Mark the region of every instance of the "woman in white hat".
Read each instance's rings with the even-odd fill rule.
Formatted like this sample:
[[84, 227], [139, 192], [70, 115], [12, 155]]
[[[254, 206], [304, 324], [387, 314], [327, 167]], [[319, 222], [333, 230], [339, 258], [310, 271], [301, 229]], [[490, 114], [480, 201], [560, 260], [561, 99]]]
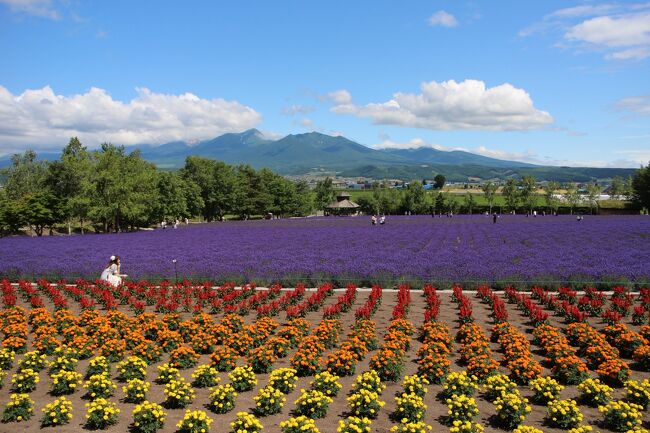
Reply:
[[112, 285], [118, 287], [122, 282], [122, 278], [128, 276], [125, 274], [120, 274], [120, 257], [114, 255], [110, 257], [109, 262], [106, 267], [101, 274], [100, 279], [108, 282]]

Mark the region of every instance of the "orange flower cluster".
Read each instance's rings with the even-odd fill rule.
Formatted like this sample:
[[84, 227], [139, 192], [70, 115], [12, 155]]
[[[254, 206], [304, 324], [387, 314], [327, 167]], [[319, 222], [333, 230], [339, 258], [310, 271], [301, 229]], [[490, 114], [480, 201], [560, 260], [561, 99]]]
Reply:
[[550, 325], [542, 324], [533, 331], [536, 340], [546, 353], [547, 357], [546, 361], [552, 365], [552, 373], [559, 381], [565, 384], [577, 384], [582, 382], [588, 375], [588, 368], [576, 354], [574, 349], [570, 346], [567, 338], [562, 335], [558, 329]]
[[21, 353], [25, 351], [27, 342], [28, 332], [26, 313], [22, 307], [14, 306], [15, 307], [8, 308], [0, 312], [0, 322], [2, 325], [3, 340], [2, 347], [17, 353]]
[[421, 328], [421, 336], [423, 344], [418, 350], [417, 355], [418, 371], [418, 375], [425, 377], [429, 382], [438, 384], [442, 383], [449, 372], [450, 366], [450, 357], [453, 341], [447, 325], [434, 321], [426, 321]]
[[400, 378], [404, 368], [404, 357], [411, 343], [411, 337], [415, 331], [415, 326], [404, 317], [399, 315], [392, 320], [387, 333], [384, 338], [384, 343], [379, 349], [378, 353], [371, 358], [370, 363], [370, 368], [376, 371], [381, 379], [385, 381], [396, 381]]
[[607, 326], [602, 332], [605, 334], [607, 341], [619, 350], [622, 356], [627, 357], [632, 357], [635, 350], [640, 347], [650, 345], [649, 340], [645, 338], [639, 333], [632, 331], [624, 323], [617, 323], [619, 324]]
[[191, 367], [197, 364], [200, 355], [195, 352], [190, 346], [182, 345], [177, 348], [170, 353], [169, 359], [169, 363], [171, 367], [182, 369], [186, 369]]
[[530, 344], [525, 335], [516, 329], [513, 325], [508, 322], [500, 322], [493, 326], [492, 331], [492, 338], [496, 340], [503, 351], [503, 360], [507, 369], [511, 371], [511, 378], [520, 385], [526, 385], [532, 380], [540, 377], [543, 368], [538, 362], [534, 360], [530, 351]]
[[313, 332], [313, 335], [317, 337], [321, 343], [325, 346], [326, 349], [330, 349], [336, 346], [338, 343], [342, 328], [340, 321], [337, 319], [323, 319], [319, 324]]
[[375, 331], [375, 325], [373, 321], [366, 319], [361, 319], [356, 322], [363, 322], [361, 326], [356, 323], [352, 330], [348, 335], [346, 340], [342, 342], [340, 348], [336, 351], [328, 355], [326, 364], [328, 373], [329, 372], [340, 377], [353, 375], [356, 369], [356, 365], [369, 351], [366, 341], [376, 344]]
[[458, 334], [461, 346], [460, 351], [461, 357], [461, 361], [467, 365], [467, 373], [471, 376], [476, 376], [480, 382], [484, 381], [489, 376], [495, 373], [498, 368], [498, 362], [493, 358], [488, 338], [482, 328], [474, 322], [466, 322], [460, 328]]

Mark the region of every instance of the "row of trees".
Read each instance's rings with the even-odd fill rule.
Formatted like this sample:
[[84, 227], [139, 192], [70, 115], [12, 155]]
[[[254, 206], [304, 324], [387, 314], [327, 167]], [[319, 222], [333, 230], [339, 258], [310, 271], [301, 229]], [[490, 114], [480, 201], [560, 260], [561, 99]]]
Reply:
[[188, 157], [185, 166], [177, 172], [164, 172], [142, 159], [139, 152], [126, 153], [123, 147], [104, 143], [99, 151], [88, 151], [77, 138], [72, 138], [63, 151], [60, 159], [52, 162], [38, 161], [33, 150], [12, 157], [12, 166], [2, 172], [4, 186], [0, 191], [0, 231], [5, 234], [18, 232], [22, 227], [30, 226], [39, 237], [44, 231], [60, 224], [67, 224], [68, 230], [77, 225], [83, 230], [90, 225], [97, 231], [118, 231], [150, 226], [164, 220], [200, 216], [209, 221], [222, 218], [228, 213], [247, 219], [251, 214], [304, 215], [311, 211], [310, 191], [306, 182], [293, 182], [266, 169], [257, 171], [247, 165], [231, 166], [222, 162], [195, 157]]

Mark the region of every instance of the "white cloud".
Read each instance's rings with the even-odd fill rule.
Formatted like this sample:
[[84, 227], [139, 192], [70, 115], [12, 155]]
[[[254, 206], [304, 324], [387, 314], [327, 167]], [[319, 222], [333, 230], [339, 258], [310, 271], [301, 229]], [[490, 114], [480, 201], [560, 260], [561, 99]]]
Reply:
[[540, 128], [554, 121], [549, 113], [536, 109], [528, 93], [507, 83], [488, 89], [483, 81], [468, 80], [458, 83], [452, 80], [443, 82], [425, 82], [421, 84], [421, 94], [415, 94], [398, 92], [388, 101], [380, 103], [370, 103], [364, 106], [354, 105], [348, 92], [348, 102], [340, 102], [330, 109], [336, 113], [371, 118], [374, 124], [395, 125], [440, 130], [526, 130]]
[[51, 0], [0, 0], [0, 4], [6, 4], [12, 12], [25, 14], [55, 20], [61, 19], [61, 17], [54, 7]]
[[561, 9], [547, 15], [540, 21], [520, 31], [519, 35], [523, 37], [530, 36], [536, 33], [551, 31], [561, 33], [563, 38], [562, 42], [557, 42], [556, 47], [571, 48], [581, 52], [585, 50], [603, 52], [606, 60], [638, 60], [650, 57], [650, 2], [646, 3], [636, 3], [589, 5], [584, 5]]
[[538, 163], [537, 157], [536, 153], [530, 151], [520, 152], [510, 152], [499, 150], [493, 149], [489, 149], [484, 146], [480, 146], [471, 152], [484, 156], [504, 160], [512, 160], [528, 162], [533, 163]]
[[27, 90], [19, 95], [14, 95], [7, 89], [0, 85], [0, 146], [5, 152], [21, 151], [27, 147], [59, 149], [73, 136], [78, 136], [83, 143], [91, 147], [107, 141], [117, 144], [162, 143], [174, 140], [197, 140], [211, 138], [227, 132], [241, 131], [253, 127], [261, 121], [261, 115], [253, 109], [238, 102], [219, 99], [203, 99], [189, 92], [178, 95], [155, 93], [145, 88], [138, 88], [136, 97], [128, 102], [116, 101], [104, 89], [92, 88], [84, 94], [68, 96], [58, 95], [48, 86], [39, 89]]
[[314, 125], [312, 120], [308, 118], [303, 118], [300, 122], [299, 121], [300, 125], [306, 128], [310, 128]]
[[440, 10], [432, 15], [428, 20], [429, 25], [434, 26], [441, 26], [450, 28], [455, 27], [459, 24], [458, 23], [457, 19], [452, 15], [443, 10]]
[[438, 144], [430, 143], [420, 138], [415, 138], [410, 140], [406, 142], [397, 142], [393, 141], [389, 138], [385, 138], [381, 143], [376, 144], [372, 147], [376, 149], [415, 149], [423, 147], [431, 148], [439, 150], [455, 150], [444, 147]]
[[327, 94], [327, 98], [333, 102], [338, 105], [351, 103], [352, 99], [350, 94], [346, 89], [341, 89]]
[[650, 116], [650, 95], [644, 95], [640, 96], [636, 96], [628, 97], [622, 99], [618, 101], [614, 104], [615, 108], [620, 110], [629, 111], [646, 116]]
[[292, 106], [284, 107], [282, 110], [282, 114], [286, 115], [305, 114], [310, 112], [314, 112], [315, 108], [311, 106], [301, 105], [290, 105]]

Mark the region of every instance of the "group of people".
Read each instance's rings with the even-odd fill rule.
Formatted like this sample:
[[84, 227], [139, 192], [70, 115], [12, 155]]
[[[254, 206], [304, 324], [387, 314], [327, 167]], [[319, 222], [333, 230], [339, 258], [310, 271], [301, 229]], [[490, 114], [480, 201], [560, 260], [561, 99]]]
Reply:
[[[179, 219], [174, 219], [176, 220], [172, 223], [169, 223], [172, 225], [174, 229], [177, 229], [179, 227], [180, 223]], [[162, 229], [166, 229], [167, 225], [168, 227], [168, 223], [166, 220], [162, 220], [164, 221], [161, 221], [160, 226]], [[184, 219], [186, 225], [190, 224], [189, 223], [189, 219], [187, 218]]]
[[386, 221], [385, 215], [381, 215], [378, 219], [376, 215], [372, 215], [371, 219], [371, 223], [373, 226], [378, 224], [376, 223], [379, 223], [380, 225], [384, 225]]
[[106, 267], [101, 274], [100, 279], [107, 282], [116, 287], [122, 283], [122, 279], [129, 276], [125, 274], [121, 274], [121, 262], [120, 257], [116, 255], [111, 255], [109, 261]]

